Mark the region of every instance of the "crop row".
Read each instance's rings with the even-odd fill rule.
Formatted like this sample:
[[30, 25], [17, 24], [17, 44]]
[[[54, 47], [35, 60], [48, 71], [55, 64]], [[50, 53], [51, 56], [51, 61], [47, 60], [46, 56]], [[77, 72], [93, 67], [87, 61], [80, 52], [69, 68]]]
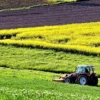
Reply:
[[40, 27], [32, 28], [23, 28], [7, 30], [0, 30], [0, 39], [1, 37], [0, 43], [3, 44], [10, 44], [20, 46], [26, 46], [35, 47], [44, 48], [60, 50], [64, 51], [68, 51], [76, 53], [76, 52], [86, 54], [93, 54], [100, 55], [100, 22], [94, 22], [96, 23], [91, 22], [93, 23], [74, 24], [67, 25], [49, 26]]
[[45, 49], [52, 49], [60, 51], [64, 51], [74, 53], [76, 53], [88, 55], [88, 54], [97, 55], [99, 56], [100, 54], [100, 47], [96, 48], [96, 47], [85, 46], [77, 45], [69, 45], [59, 44], [49, 43], [42, 41], [36, 40], [38, 41], [30, 40], [11, 40], [7, 39], [9, 40], [1, 40], [0, 43], [3, 44], [12, 45], [26, 47], [40, 48]]

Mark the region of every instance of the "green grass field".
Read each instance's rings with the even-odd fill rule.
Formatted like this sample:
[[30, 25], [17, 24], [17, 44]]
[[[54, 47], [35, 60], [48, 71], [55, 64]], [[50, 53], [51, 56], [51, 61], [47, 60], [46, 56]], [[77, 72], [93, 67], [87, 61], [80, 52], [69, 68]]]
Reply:
[[58, 77], [63, 73], [69, 73], [74, 72], [77, 65], [81, 65], [85, 64], [90, 65], [94, 65], [95, 67], [95, 71], [100, 77], [100, 40], [99, 38], [100, 34], [100, 30], [99, 28], [100, 22], [95, 23], [75, 24], [68, 25], [50, 26], [49, 26], [33, 28], [24, 28], [5, 30], [0, 30], [0, 100], [100, 100], [100, 94], [99, 96], [100, 86], [100, 81], [98, 87], [87, 86], [83, 86], [75, 84], [67, 84], [51, 82], [54, 77]]
[[[94, 65], [96, 73], [100, 76], [100, 22], [95, 22], [97, 23], [74, 24], [69, 25], [49, 26], [33, 28], [24, 28], [5, 30], [0, 30], [0, 100], [100, 100], [100, 80], [97, 87], [87, 86], [83, 86], [76, 84], [71, 84], [57, 83], [52, 81], [53, 78], [57, 77], [57, 78], [64, 73], [70, 73], [74, 72], [77, 65], [81, 65], [85, 64], [90, 65]], [[44, 1], [40, 0], [42, 3], [31, 0], [30, 1], [26, 0], [14, 0], [4, 0], [0, 0], [0, 11], [12, 10], [29, 9], [32, 7], [37, 6], [41, 6], [51, 4], [56, 4], [66, 2], [72, 2], [77, 0], [48, 0]]]
[[49, 71], [54, 72], [59, 72], [63, 73], [67, 72], [65, 73], [73, 72], [75, 70], [76, 66], [80, 64], [80, 65], [83, 64], [94, 65], [96, 67], [96, 71], [100, 76], [100, 66], [99, 61], [100, 63], [100, 57], [94, 56], [88, 56], [76, 54], [73, 54], [60, 51], [50, 50], [37, 49], [17, 47], [11, 46], [4, 46], [0, 45], [0, 66], [5, 67], [20, 69], [28, 69], [41, 70], [51, 72]]
[[[88, 55], [88, 56], [80, 54], [74, 54], [70, 52], [57, 51], [52, 49], [41, 49], [28, 47], [16, 46], [6, 45], [2, 44], [1, 46], [0, 44], [0, 100], [100, 100], [100, 94], [99, 96], [100, 88], [99, 90], [100, 81], [98, 87], [87, 86], [83, 86], [75, 84], [68, 84], [52, 82], [52, 79], [61, 75], [60, 73], [65, 73], [74, 72], [76, 66], [80, 64], [89, 64], [94, 65], [96, 69], [96, 73], [100, 76], [100, 56], [98, 56]], [[53, 73], [51, 72], [59, 72], [59, 74]], [[46, 71], [44, 72], [41, 71]]]
[[36, 71], [28, 70], [22, 70], [12, 69], [6, 68], [8, 69], [2, 68], [0, 68], [0, 100], [99, 100], [100, 98], [99, 91], [100, 93], [100, 87], [83, 86], [74, 84], [75, 85], [71, 84], [72, 85], [68, 84], [58, 83], [52, 82], [52, 77], [56, 77], [59, 75], [57, 74], [45, 72]]

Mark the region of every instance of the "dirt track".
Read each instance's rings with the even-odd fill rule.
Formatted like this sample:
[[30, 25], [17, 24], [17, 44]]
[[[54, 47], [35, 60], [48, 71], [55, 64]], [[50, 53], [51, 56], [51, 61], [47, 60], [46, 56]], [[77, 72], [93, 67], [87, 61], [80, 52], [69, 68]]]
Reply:
[[32, 8], [28, 10], [16, 11], [0, 12], [0, 29], [10, 28], [27, 27], [37, 26], [50, 25], [63, 24], [74, 23], [89, 22], [100, 21], [100, 0], [92, 0], [88, 1], [75, 3], [61, 4], [53, 6], [47, 6]]

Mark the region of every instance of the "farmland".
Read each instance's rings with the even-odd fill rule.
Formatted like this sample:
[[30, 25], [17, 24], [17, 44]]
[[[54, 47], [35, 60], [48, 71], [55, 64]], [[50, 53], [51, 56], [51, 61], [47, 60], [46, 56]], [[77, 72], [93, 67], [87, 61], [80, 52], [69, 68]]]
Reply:
[[41, 48], [52, 49], [62, 51], [74, 53], [90, 55], [100, 55], [100, 24], [98, 21], [97, 23], [93, 23], [77, 24], [65, 25], [53, 26], [49, 26], [33, 28], [23, 28], [8, 30], [1, 30], [0, 33], [1, 41], [0, 39], [0, 44], [9, 44], [17, 46], [21, 46], [32, 47]]
[[28, 100], [26, 99], [32, 100], [30, 99], [39, 100], [48, 100], [49, 97], [49, 100], [82, 100], [99, 100], [100, 98], [99, 91], [100, 91], [99, 87], [92, 87], [92, 88], [88, 86], [83, 86], [83, 87], [79, 85], [71, 85], [59, 83], [55, 83], [51, 81], [51, 77], [57, 77], [58, 75], [58, 74], [43, 72], [38, 71], [20, 70], [15, 70], [0, 68], [0, 81], [1, 79], [0, 86], [0, 99], [3, 100]]
[[48, 50], [27, 48], [18, 47], [8, 46], [4, 46], [0, 45], [0, 54], [1, 52], [0, 59], [0, 66], [5, 68], [20, 69], [29, 69], [44, 71], [52, 72], [63, 73], [67, 73], [75, 71], [75, 67], [79, 64], [89, 64], [89, 65], [91, 64], [95, 66], [96, 67], [96, 71], [100, 76], [100, 66], [99, 61], [100, 63], [100, 57], [92, 56], [87, 56], [79, 54], [80, 55], [76, 54], [67, 53], [59, 51], [58, 52], [53, 50]]
[[91, 0], [89, 1], [84, 2], [70, 3], [60, 4], [53, 6], [55, 5], [50, 6], [34, 7], [29, 8], [31, 9], [22, 10], [10, 11], [6, 11], [0, 12], [0, 29], [15, 28], [32, 27], [42, 26], [57, 25], [67, 24], [78, 23], [91, 22], [95, 22], [100, 21], [100, 10], [99, 12], [100, 6], [100, 1], [98, 0]]
[[33, 7], [38, 6], [48, 5], [61, 3], [68, 2], [74, 2], [77, 0], [13, 0], [15, 1], [11, 0], [10, 1], [8, 0], [2, 0], [4, 1], [0, 0], [0, 10], [12, 10], [21, 9], [25, 9]]
[[[52, 81], [53, 78], [57, 78], [64, 73], [70, 73], [74, 72], [77, 65], [82, 65], [86, 64], [95, 66], [95, 71], [98, 75], [100, 77], [100, 10], [99, 12], [100, 6], [100, 1], [96, 0], [86, 1], [80, 2], [66, 3], [59, 2], [58, 0], [50, 0], [46, 1], [38, 0], [37, 1], [33, 0], [28, 1], [28, 0], [17, 0], [13, 0], [15, 1], [10, 0], [10, 7], [8, 4], [9, 2], [0, 0], [0, 9], [4, 9], [0, 11], [0, 100], [100, 100], [100, 79], [99, 80], [98, 86], [83, 86], [76, 84], [71, 84], [57, 83]], [[23, 7], [21, 8], [15, 8], [17, 7]], [[66, 2], [66, 0], [62, 1]], [[32, 1], [34, 4], [33, 6]]]
[[78, 0], [46, 0], [47, 2], [54, 3], [58, 3], [71, 2], [76, 2]]
[[[9, 46], [0, 45], [0, 91], [0, 99], [3, 100], [25, 100], [29, 99], [48, 100], [49, 97], [49, 100], [55, 99], [53, 100], [77, 100], [83, 100], [84, 97], [84, 100], [98, 100], [100, 99], [99, 90], [99, 85], [98, 87], [82, 86], [74, 84], [68, 85], [70, 84], [56, 83], [52, 82], [52, 78], [56, 77], [60, 77], [59, 76], [62, 71], [62, 73], [69, 72], [73, 72], [75, 69], [76, 65], [85, 63], [87, 64], [91, 64], [96, 66], [96, 71], [100, 76], [100, 65], [99, 67], [100, 58], [96, 56], [89, 56], [74, 54], [69, 53], [59, 52], [52, 50], [47, 50], [39, 49], [33, 48], [35, 49], [30, 48], [18, 47], [7, 45]], [[55, 72], [59, 73], [59, 74], [53, 73], [51, 72]]]

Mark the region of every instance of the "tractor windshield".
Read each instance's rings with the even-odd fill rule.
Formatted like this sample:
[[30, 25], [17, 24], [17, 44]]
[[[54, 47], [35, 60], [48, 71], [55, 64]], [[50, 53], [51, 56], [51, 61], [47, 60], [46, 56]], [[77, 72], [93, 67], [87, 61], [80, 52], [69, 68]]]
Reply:
[[88, 67], [78, 67], [77, 71], [75, 72], [78, 73], [94, 73], [94, 68], [90, 66], [86, 66]]
[[84, 67], [78, 67], [77, 71], [75, 72], [80, 73], [84, 73], [85, 71]]

